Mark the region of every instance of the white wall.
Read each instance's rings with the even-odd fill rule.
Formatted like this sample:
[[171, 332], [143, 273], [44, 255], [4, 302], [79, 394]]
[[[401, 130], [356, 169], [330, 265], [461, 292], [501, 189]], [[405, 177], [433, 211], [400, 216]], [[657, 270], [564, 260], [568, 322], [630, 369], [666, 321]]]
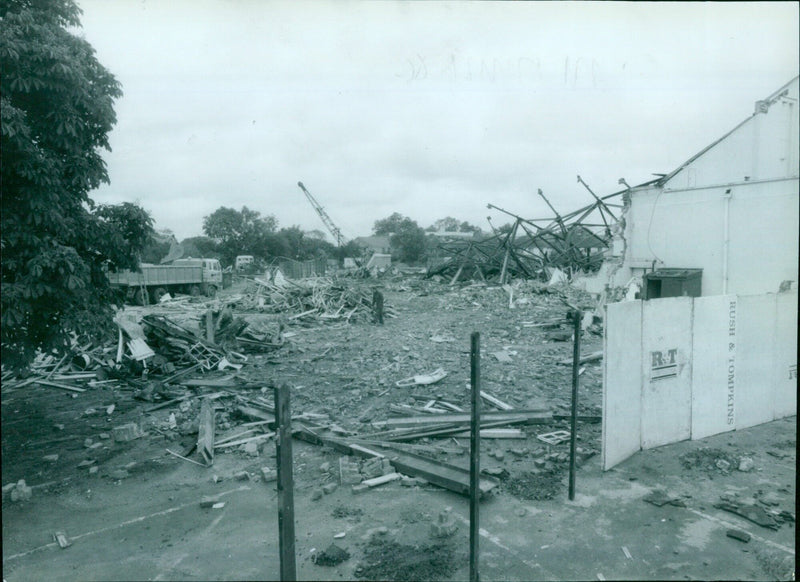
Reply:
[[797, 292], [780, 294], [734, 295], [694, 298], [676, 298], [608, 304], [605, 323], [602, 450], [603, 467], [607, 470], [639, 450], [743, 428], [796, 414], [797, 314]]
[[[650, 269], [655, 259], [657, 267], [703, 268], [702, 296], [726, 293], [753, 294], [777, 292], [781, 282], [787, 280], [798, 281], [798, 245], [800, 193], [797, 178], [777, 181], [733, 184], [719, 187], [676, 191], [654, 188], [634, 193], [626, 219], [627, 250], [621, 275], [615, 283]], [[728, 216], [727, 226], [728, 252], [725, 253], [726, 227], [726, 203]], [[724, 284], [727, 263], [727, 289]]]
[[703, 269], [702, 296], [728, 293], [749, 294], [776, 292], [784, 280], [798, 281], [799, 212], [800, 202], [798, 108], [799, 81], [795, 79], [764, 102], [768, 106], [766, 112], [754, 114], [724, 137], [678, 169], [660, 185], [632, 190], [626, 216], [624, 264], [610, 284], [619, 285], [655, 266], [660, 267]]
[[673, 174], [665, 185], [667, 189], [679, 190], [750, 181], [757, 181], [798, 176], [797, 144], [800, 139], [798, 131], [798, 94], [800, 90], [800, 84], [796, 78], [776, 95], [762, 103], [767, 107], [767, 111], [754, 113], [732, 131]]
[[[641, 391], [642, 349], [623, 350], [619, 347], [631, 344], [640, 345], [642, 334], [642, 301], [632, 301], [612, 304], [608, 306], [609, 314], [614, 313], [614, 325], [605, 327], [603, 396], [602, 451], [603, 467], [612, 467], [641, 449], [641, 426], [642, 404]], [[609, 390], [604, 388], [614, 382], [614, 390]], [[610, 379], [608, 371], [613, 371]]]

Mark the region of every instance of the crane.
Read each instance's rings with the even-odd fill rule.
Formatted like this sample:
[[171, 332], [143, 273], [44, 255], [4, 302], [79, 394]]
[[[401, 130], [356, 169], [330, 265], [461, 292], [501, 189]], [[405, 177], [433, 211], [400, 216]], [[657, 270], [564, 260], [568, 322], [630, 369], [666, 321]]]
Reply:
[[325, 225], [336, 241], [338, 247], [347, 243], [347, 239], [342, 235], [341, 231], [333, 222], [324, 209], [316, 200], [312, 195], [305, 187], [302, 182], [298, 182], [298, 186], [303, 192]]

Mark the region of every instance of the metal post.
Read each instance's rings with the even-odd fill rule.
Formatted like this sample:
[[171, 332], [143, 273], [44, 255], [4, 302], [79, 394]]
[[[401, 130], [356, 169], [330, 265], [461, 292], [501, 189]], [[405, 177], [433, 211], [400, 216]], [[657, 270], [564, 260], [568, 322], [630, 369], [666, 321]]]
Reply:
[[289, 395], [289, 387], [285, 384], [274, 388], [275, 414], [276, 428], [278, 511], [280, 567], [280, 580], [285, 581], [296, 581], [295, 542], [293, 492], [292, 445], [291, 422]]
[[479, 485], [480, 463], [480, 338], [479, 332], [473, 332], [471, 336], [471, 420], [470, 443], [470, 582], [478, 582], [479, 578], [479, 508], [480, 492]]
[[577, 406], [579, 379], [580, 351], [580, 345], [582, 318], [582, 312], [579, 310], [572, 310], [571, 314], [573, 318], [574, 330], [573, 362], [572, 369], [572, 394], [570, 444], [569, 479], [569, 499], [574, 501], [575, 491], [575, 468], [577, 416]]

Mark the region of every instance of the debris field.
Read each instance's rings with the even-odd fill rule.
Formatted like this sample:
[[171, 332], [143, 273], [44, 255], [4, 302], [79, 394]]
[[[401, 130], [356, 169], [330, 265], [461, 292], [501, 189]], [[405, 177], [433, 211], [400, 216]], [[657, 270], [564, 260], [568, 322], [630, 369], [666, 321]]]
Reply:
[[[73, 345], [72, 353], [62, 358], [40, 355], [27, 375], [3, 371], [2, 414], [4, 576], [9, 582], [35, 571], [34, 558], [44, 570], [54, 549], [74, 552], [83, 542], [81, 532], [101, 527], [101, 514], [86, 516], [95, 490], [107, 496], [115, 486], [124, 507], [143, 495], [153, 498], [152, 509], [184, 497], [177, 491], [197, 491], [196, 503], [184, 503], [196, 512], [237, 512], [237, 487], [257, 492], [273, 517], [260, 536], [277, 545], [274, 386], [290, 386], [299, 570], [303, 577], [389, 580], [464, 579], [469, 558], [468, 525], [462, 518], [469, 496], [470, 332], [481, 331], [481, 525], [502, 523], [492, 519], [536, 520], [540, 511], [577, 510], [567, 502], [573, 327], [567, 312], [576, 307], [591, 315], [583, 320], [576, 459], [579, 492], [615, 475], [614, 487], [638, 486], [636, 501], [641, 511], [684, 511], [692, 505], [691, 484], [699, 478], [716, 483], [751, 477], [765, 468], [764, 450], [693, 442], [676, 445], [669, 480], [646, 465], [651, 450], [605, 475], [599, 470], [602, 392], [602, 313], [593, 297], [564, 283], [547, 285], [530, 280], [498, 285], [395, 273], [377, 278], [321, 278], [296, 280], [243, 277], [212, 300], [195, 297], [167, 298], [155, 305], [124, 308], [117, 314], [118, 339], [105, 345]], [[735, 525], [720, 534], [725, 544], [753, 544], [746, 524], [763, 536], [794, 528], [794, 484], [768, 482], [757, 488], [723, 486], [703, 510], [717, 509]], [[486, 579], [580, 579], [585, 573], [543, 565], [532, 548], [547, 548], [519, 525], [519, 547], [499, 538], [487, 553]], [[643, 577], [702, 576], [704, 570], [665, 558], [674, 568], [629, 565], [632, 541], [621, 554], [621, 567], [597, 564], [595, 575]], [[81, 507], [76, 522], [35, 532], [25, 518], [39, 504], [62, 497]], [[263, 578], [277, 575], [277, 552], [270, 568], [220, 573], [160, 565], [162, 577]], [[785, 552], [768, 558], [769, 544], [745, 557], [756, 575], [785, 576]], [[795, 462], [793, 432], [766, 456], [786, 465]], [[373, 308], [376, 290], [386, 297], [384, 324], [380, 324]], [[318, 524], [331, 525], [331, 535], [311, 546]], [[161, 542], [153, 551], [167, 551], [175, 542], [166, 525]], [[371, 508], [388, 502], [377, 519]], [[127, 579], [124, 568], [111, 578]], [[627, 475], [639, 463], [636, 477]]]

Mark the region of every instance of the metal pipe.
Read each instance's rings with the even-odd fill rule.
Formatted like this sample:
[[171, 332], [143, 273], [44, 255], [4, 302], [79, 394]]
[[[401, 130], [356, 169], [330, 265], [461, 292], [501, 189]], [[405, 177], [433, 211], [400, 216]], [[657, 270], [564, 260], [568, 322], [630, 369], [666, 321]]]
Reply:
[[479, 508], [480, 492], [479, 485], [480, 463], [480, 333], [474, 331], [471, 336], [471, 419], [470, 444], [470, 582], [478, 582], [479, 578]]
[[730, 233], [730, 203], [732, 195], [729, 187], [723, 195], [724, 213], [724, 224], [723, 228], [724, 232], [722, 268], [722, 295], [727, 294], [729, 273], [728, 272], [729, 255]]
[[569, 499], [574, 501], [575, 491], [575, 471], [577, 412], [577, 406], [579, 379], [580, 351], [581, 327], [583, 313], [579, 310], [573, 310], [571, 313], [573, 319], [574, 327], [573, 361], [572, 370], [572, 392], [571, 415], [570, 446], [569, 473]]
[[292, 445], [291, 418], [289, 396], [289, 387], [284, 384], [274, 388], [275, 414], [276, 427], [278, 510], [280, 573], [280, 580], [285, 581], [296, 581], [295, 540], [293, 490]]

